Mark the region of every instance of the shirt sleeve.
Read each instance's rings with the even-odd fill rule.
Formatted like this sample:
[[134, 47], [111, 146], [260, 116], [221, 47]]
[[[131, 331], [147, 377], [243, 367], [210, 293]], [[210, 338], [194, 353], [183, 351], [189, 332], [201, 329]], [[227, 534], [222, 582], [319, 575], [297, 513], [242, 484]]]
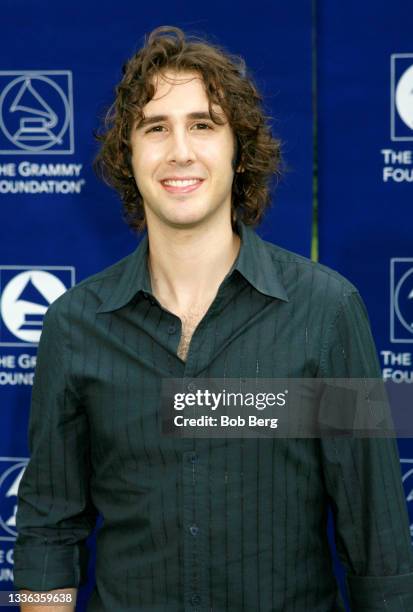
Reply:
[[[337, 552], [346, 570], [346, 580], [352, 612], [411, 612], [413, 608], [413, 557], [405, 497], [402, 486], [400, 466], [396, 438], [326, 438], [321, 439], [323, 466], [326, 486], [334, 517]], [[329, 378], [381, 378], [381, 372], [365, 306], [356, 290], [345, 294], [327, 332], [321, 359], [322, 376]]]
[[16, 522], [18, 535], [14, 551], [14, 587], [34, 590], [50, 590], [55, 588], [76, 587], [86, 579], [88, 554], [85, 540], [95, 525], [97, 513], [90, 499], [89, 486], [90, 467], [88, 421], [84, 410], [68, 374], [67, 359], [67, 349], [58, 315], [53, 303], [46, 314], [38, 352], [29, 423], [29, 447], [31, 458], [19, 485]]

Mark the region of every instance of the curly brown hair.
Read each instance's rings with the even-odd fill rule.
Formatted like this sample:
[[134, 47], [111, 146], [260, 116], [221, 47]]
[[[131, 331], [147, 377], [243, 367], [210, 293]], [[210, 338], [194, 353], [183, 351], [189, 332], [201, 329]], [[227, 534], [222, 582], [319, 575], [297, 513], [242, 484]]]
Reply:
[[123, 65], [123, 78], [116, 88], [116, 98], [105, 117], [102, 131], [95, 136], [102, 144], [99, 152], [94, 161], [94, 168], [100, 177], [119, 192], [123, 203], [125, 219], [135, 231], [143, 231], [146, 225], [143, 202], [132, 172], [130, 135], [133, 124], [143, 118], [143, 108], [155, 95], [154, 76], [169, 70], [177, 72], [198, 72], [202, 77], [208, 99], [211, 118], [215, 123], [222, 123], [222, 119], [213, 111], [213, 104], [221, 106], [233, 131], [236, 140], [234, 166], [235, 171], [232, 192], [232, 216], [233, 222], [238, 218], [248, 225], [255, 225], [259, 223], [270, 201], [270, 183], [273, 176], [279, 175], [281, 162], [280, 141], [272, 136], [268, 120], [263, 111], [262, 99], [246, 69], [245, 62], [241, 57], [232, 55], [217, 46], [198, 38], [186, 36], [181, 29], [170, 26], [161, 26], [152, 31], [145, 41], [145, 45]]

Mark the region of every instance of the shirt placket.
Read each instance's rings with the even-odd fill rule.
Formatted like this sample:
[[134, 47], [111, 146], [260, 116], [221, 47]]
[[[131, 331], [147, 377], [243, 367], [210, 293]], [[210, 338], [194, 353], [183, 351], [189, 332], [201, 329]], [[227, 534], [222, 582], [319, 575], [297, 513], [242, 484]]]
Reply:
[[[209, 540], [210, 522], [208, 496], [209, 496], [209, 462], [204, 440], [190, 439], [182, 439], [182, 510], [183, 532], [183, 591], [185, 612], [211, 612], [209, 580], [209, 573], [211, 561], [209, 557]], [[196, 393], [197, 387], [197, 374], [205, 369], [209, 362], [212, 350], [212, 340], [208, 332], [209, 324], [221, 306], [224, 298], [224, 287], [222, 287], [204, 318], [197, 328], [191, 340], [186, 362], [181, 364], [185, 392]], [[170, 313], [167, 313], [159, 331], [164, 338], [168, 338], [169, 349], [175, 353], [179, 344], [180, 328], [179, 319]]]
[[208, 552], [208, 536], [209, 524], [207, 496], [207, 485], [208, 481], [207, 466], [197, 449], [184, 453], [182, 466], [183, 484], [184, 558], [184, 592], [185, 612], [198, 612], [210, 610], [209, 599], [208, 570], [209, 565]]
[[[185, 612], [211, 612], [209, 580], [209, 571], [211, 563], [209, 556], [209, 534], [211, 517], [209, 515], [209, 485], [210, 479], [208, 454], [205, 449], [205, 440], [186, 440], [192, 444], [192, 450], [184, 452], [182, 464], [184, 540], [184, 592]], [[211, 339], [208, 330], [208, 325], [222, 299], [220, 294], [215, 299], [209, 311], [195, 332], [191, 342], [184, 370], [185, 389], [189, 393], [197, 393], [197, 374], [205, 368], [209, 361], [211, 352]]]

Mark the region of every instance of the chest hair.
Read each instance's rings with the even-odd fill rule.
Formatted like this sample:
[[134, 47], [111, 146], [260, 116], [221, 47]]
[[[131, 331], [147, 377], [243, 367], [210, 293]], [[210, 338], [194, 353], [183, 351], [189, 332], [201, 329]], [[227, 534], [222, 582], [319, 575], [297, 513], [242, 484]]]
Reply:
[[184, 361], [186, 361], [187, 356], [190, 344], [194, 332], [209, 307], [207, 305], [206, 307], [196, 308], [181, 316], [182, 327], [181, 336], [177, 351], [178, 357]]

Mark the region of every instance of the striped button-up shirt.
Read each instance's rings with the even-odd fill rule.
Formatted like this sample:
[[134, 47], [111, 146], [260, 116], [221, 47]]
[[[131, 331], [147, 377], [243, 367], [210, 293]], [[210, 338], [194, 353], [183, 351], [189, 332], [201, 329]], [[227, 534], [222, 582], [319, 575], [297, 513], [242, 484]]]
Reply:
[[148, 244], [146, 236], [132, 255], [72, 288], [52, 304], [47, 313], [40, 342], [30, 418], [29, 437], [31, 458], [19, 488], [14, 574], [16, 588], [40, 590], [77, 586], [84, 578], [87, 559], [85, 542], [99, 514], [104, 518], [97, 534], [96, 584], [88, 606], [89, 612], [173, 612], [194, 611], [330, 612], [344, 610], [332, 567], [326, 528], [329, 504], [334, 514], [338, 554], [347, 571], [347, 584], [353, 611], [411, 612], [413, 608], [413, 560], [395, 439], [283, 438], [253, 439], [232, 438], [182, 439], [161, 434], [160, 397], [162, 379], [248, 378], [381, 377], [364, 304], [354, 286], [332, 270], [262, 240], [252, 230], [239, 223], [241, 242], [239, 255], [193, 335], [185, 363], [177, 355], [182, 321], [162, 306], [152, 294], [147, 262]]

